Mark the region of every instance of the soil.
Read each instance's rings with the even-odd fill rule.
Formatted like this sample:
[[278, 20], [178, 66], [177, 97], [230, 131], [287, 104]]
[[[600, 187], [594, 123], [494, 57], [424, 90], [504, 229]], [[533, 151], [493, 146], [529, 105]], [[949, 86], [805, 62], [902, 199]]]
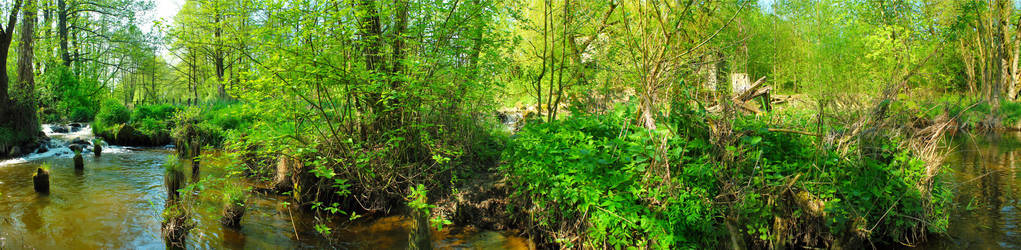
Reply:
[[436, 202], [436, 207], [432, 210], [433, 215], [447, 219], [459, 226], [472, 226], [479, 229], [490, 230], [512, 230], [519, 229], [518, 216], [507, 211], [510, 200], [511, 188], [506, 184], [506, 180], [496, 168], [492, 167], [474, 174], [472, 180], [459, 186], [456, 192]]

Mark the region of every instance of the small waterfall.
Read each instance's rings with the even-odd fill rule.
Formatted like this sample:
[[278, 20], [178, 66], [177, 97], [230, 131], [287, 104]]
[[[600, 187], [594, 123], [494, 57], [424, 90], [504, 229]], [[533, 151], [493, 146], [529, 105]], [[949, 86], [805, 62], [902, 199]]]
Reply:
[[522, 119], [522, 115], [521, 112], [514, 110], [500, 110], [502, 111], [497, 111], [497, 115], [499, 120], [503, 124], [504, 128], [510, 131], [514, 131], [519, 127], [519, 123]]
[[[49, 158], [72, 158], [74, 153], [69, 146], [73, 144], [78, 144], [83, 146], [82, 154], [91, 157], [92, 141], [95, 137], [93, 134], [91, 126], [87, 124], [81, 124], [73, 123], [68, 125], [56, 124], [42, 124], [41, 129], [49, 139], [47, 142], [40, 146], [35, 152], [16, 158], [0, 161], [0, 167], [17, 164], [25, 163], [37, 160]], [[126, 147], [108, 145], [104, 145], [103, 153], [108, 153], [115, 154], [128, 152], [130, 148]]]

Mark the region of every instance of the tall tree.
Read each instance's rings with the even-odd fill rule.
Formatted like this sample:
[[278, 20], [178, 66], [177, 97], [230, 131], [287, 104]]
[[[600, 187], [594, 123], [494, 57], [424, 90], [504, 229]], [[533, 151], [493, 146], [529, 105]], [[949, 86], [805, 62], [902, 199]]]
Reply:
[[68, 9], [67, 5], [66, 0], [57, 0], [57, 31], [58, 35], [59, 47], [58, 53], [65, 67], [70, 67], [72, 62], [68, 48]]
[[28, 128], [38, 128], [38, 120], [36, 116], [36, 106], [37, 98], [35, 94], [35, 88], [33, 64], [34, 53], [33, 46], [34, 31], [36, 20], [37, 7], [35, 0], [25, 0], [25, 4], [22, 16], [22, 22], [20, 31], [19, 52], [19, 57], [17, 62], [19, 83], [18, 93], [22, 100], [20, 105], [25, 116], [24, 125]]
[[7, 59], [14, 31], [14, 26], [16, 25], [18, 13], [20, 9], [22, 2], [21, 0], [16, 0], [8, 16], [8, 19], [6, 27], [0, 26], [0, 102], [5, 104], [10, 102], [10, 98], [8, 93], [9, 79], [7, 71]]

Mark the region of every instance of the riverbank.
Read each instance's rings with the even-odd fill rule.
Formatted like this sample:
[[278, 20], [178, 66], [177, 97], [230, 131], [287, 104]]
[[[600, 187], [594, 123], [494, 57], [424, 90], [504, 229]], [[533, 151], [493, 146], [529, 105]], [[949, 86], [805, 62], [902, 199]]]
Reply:
[[[159, 216], [166, 201], [163, 166], [168, 156], [175, 153], [170, 149], [107, 145], [102, 156], [84, 154], [85, 171], [73, 171], [72, 156], [67, 146], [77, 139], [86, 140], [91, 137], [89, 126], [77, 131], [54, 132], [44, 127], [55, 143], [49, 151], [0, 162], [0, 248], [104, 248], [162, 248], [167, 246], [159, 234], [160, 229]], [[184, 245], [190, 248], [327, 248], [340, 247], [363, 248], [406, 246], [412, 220], [399, 215], [374, 218], [367, 217], [356, 220], [336, 220], [338, 229], [332, 237], [324, 237], [314, 228], [319, 222], [315, 215], [297, 205], [289, 196], [272, 193], [252, 192], [247, 200], [248, 211], [237, 229], [222, 226], [219, 220], [222, 201], [220, 187], [202, 181], [226, 177], [232, 167], [214, 151], [204, 155], [199, 176], [188, 172], [186, 182], [206, 187], [193, 189], [199, 194], [195, 200], [196, 225]], [[453, 227], [432, 231], [433, 246], [439, 248], [527, 248], [526, 240], [506, 232]], [[31, 176], [42, 163], [51, 166], [50, 182], [52, 187], [48, 195], [39, 195], [32, 190]], [[256, 185], [259, 180], [242, 180], [237, 184]]]
[[[421, 183], [428, 187], [429, 223], [435, 232], [445, 227], [463, 231], [493, 230], [530, 239], [537, 247], [624, 246], [672, 247], [677, 246], [721, 246], [719, 242], [755, 247], [780, 246], [826, 247], [871, 244], [914, 244], [925, 241], [929, 235], [945, 232], [949, 192], [941, 185], [942, 170], [915, 144], [929, 132], [899, 123], [907, 111], [891, 108], [893, 123], [880, 123], [865, 135], [842, 123], [825, 123], [821, 128], [812, 111], [801, 109], [783, 109], [761, 114], [731, 116], [696, 110], [679, 110], [661, 131], [629, 126], [628, 119], [635, 114], [634, 106], [624, 106], [607, 115], [570, 115], [552, 122], [523, 121], [518, 122], [494, 121], [502, 126], [476, 133], [482, 138], [470, 144], [471, 154], [462, 153], [459, 165], [449, 165]], [[350, 226], [396, 216], [411, 220], [406, 208], [405, 189], [375, 185], [378, 177], [360, 176], [358, 170], [338, 179], [340, 171], [354, 171], [322, 163], [335, 145], [299, 146], [303, 139], [284, 138], [285, 148], [257, 138], [274, 138], [276, 132], [241, 127], [229, 130], [222, 153], [214, 157], [204, 154], [199, 162], [214, 161], [228, 171], [252, 179], [264, 194], [288, 197], [295, 208], [311, 215], [315, 237], [335, 242], [349, 236], [339, 233]], [[209, 121], [198, 112], [177, 110], [165, 123], [171, 132], [184, 124], [199, 124]], [[361, 166], [377, 169], [373, 173], [408, 174], [375, 161]], [[884, 180], [882, 187], [858, 185]], [[441, 154], [433, 164], [446, 164]], [[147, 119], [130, 119], [123, 126]], [[521, 129], [511, 137], [504, 133]]]

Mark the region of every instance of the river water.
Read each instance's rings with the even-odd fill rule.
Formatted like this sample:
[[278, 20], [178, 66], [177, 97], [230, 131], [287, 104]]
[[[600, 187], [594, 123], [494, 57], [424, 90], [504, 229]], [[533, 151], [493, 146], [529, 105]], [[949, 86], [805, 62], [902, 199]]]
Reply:
[[[88, 126], [77, 132], [57, 133], [45, 125], [44, 132], [53, 139], [49, 151], [0, 162], [0, 249], [160, 249], [168, 247], [160, 235], [160, 215], [166, 202], [163, 163], [173, 151], [169, 148], [140, 148], [105, 146], [101, 158], [85, 152], [85, 171], [77, 174], [72, 165], [73, 154], [65, 145], [75, 138], [89, 140], [92, 136]], [[397, 249], [407, 247], [411, 221], [402, 215], [335, 225], [333, 236], [328, 239], [321, 236], [314, 230], [314, 218], [288, 203], [288, 197], [252, 192], [240, 230], [225, 228], [218, 221], [221, 205], [216, 199], [200, 199], [195, 218], [197, 225], [188, 236], [185, 247], [199, 249], [319, 249], [328, 248], [351, 249]], [[443, 231], [432, 231], [432, 247], [442, 249], [523, 249], [529, 247], [525, 239], [505, 232], [477, 231], [447, 226]], [[32, 176], [38, 166], [44, 163], [50, 164], [50, 195], [39, 195], [33, 189]], [[219, 175], [214, 162], [203, 166], [200, 176]]]
[[946, 162], [951, 171], [949, 183], [954, 189], [956, 206], [951, 214], [949, 227], [947, 235], [923, 246], [929, 249], [1014, 249], [1021, 248], [1021, 211], [1019, 207], [1021, 200], [1021, 148], [1021, 133], [1015, 132], [974, 135], [964, 134], [953, 139]]

